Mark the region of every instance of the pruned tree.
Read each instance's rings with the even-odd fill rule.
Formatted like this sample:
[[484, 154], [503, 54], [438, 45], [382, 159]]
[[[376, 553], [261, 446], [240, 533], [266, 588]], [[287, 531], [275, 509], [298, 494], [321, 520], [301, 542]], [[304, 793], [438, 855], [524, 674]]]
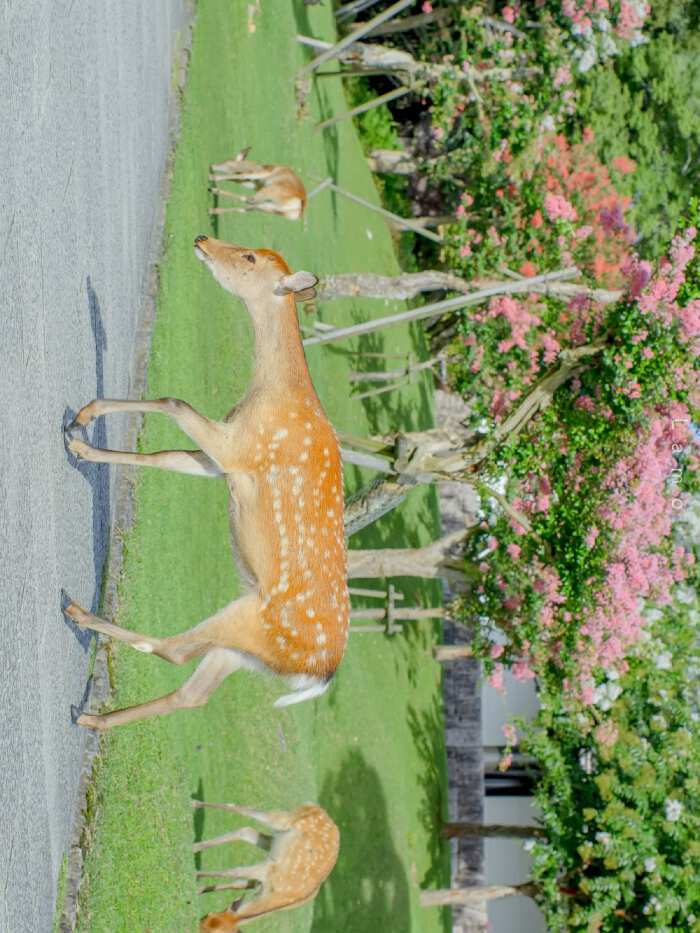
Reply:
[[[605, 334], [592, 344], [560, 351], [557, 362], [534, 383], [509, 416], [499, 423], [486, 435], [477, 434], [460, 423], [414, 432], [399, 432], [392, 436], [395, 452], [393, 462], [388, 461], [387, 472], [396, 474], [406, 481], [421, 482], [433, 482], [445, 479], [461, 481], [480, 486], [497, 499], [507, 512], [509, 507], [503, 496], [485, 484], [481, 475], [489, 455], [501, 445], [515, 439], [525, 426], [537, 413], [550, 405], [555, 392], [570, 379], [582, 372], [589, 358], [600, 353], [607, 344], [610, 335]], [[528, 519], [510, 510], [510, 514], [526, 529], [530, 531]], [[384, 438], [388, 448], [390, 438]]]

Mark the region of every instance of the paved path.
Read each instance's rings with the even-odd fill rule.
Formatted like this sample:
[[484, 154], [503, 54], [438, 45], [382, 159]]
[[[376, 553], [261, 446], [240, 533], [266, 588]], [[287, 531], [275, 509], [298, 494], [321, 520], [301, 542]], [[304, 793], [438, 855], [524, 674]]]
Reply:
[[[85, 690], [89, 640], [75, 635], [58, 611], [61, 586], [87, 607], [97, 608], [114, 480], [103, 467], [70, 464], [63, 447], [61, 425], [75, 409], [97, 395], [128, 396], [138, 333], [156, 235], [172, 108], [172, 67], [176, 36], [183, 20], [183, 0], [5, 0], [0, 3], [0, 505], [0, 933], [51, 933], [59, 868], [70, 845], [86, 732], [70, 723], [69, 704], [80, 702]], [[121, 421], [95, 428], [97, 438], [117, 446], [124, 432]]]

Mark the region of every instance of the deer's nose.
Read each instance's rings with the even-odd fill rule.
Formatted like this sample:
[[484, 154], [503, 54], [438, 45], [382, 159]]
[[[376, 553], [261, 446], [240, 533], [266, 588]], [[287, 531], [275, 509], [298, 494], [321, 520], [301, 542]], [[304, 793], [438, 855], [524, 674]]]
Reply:
[[198, 235], [195, 239], [195, 243], [199, 243], [208, 240], [208, 237], [205, 235]]

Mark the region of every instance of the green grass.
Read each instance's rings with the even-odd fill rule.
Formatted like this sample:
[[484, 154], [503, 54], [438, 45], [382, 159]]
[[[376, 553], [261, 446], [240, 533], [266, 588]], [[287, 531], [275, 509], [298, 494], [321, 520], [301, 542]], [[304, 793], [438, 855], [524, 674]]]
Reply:
[[[418, 907], [419, 888], [445, 885], [449, 879], [448, 849], [436, 834], [437, 817], [447, 811], [440, 668], [431, 659], [431, 646], [441, 636], [438, 623], [412, 623], [403, 636], [353, 635], [338, 674], [322, 700], [278, 711], [271, 706], [284, 685], [240, 671], [225, 682], [204, 708], [130, 724], [107, 733], [97, 783], [97, 804], [81, 902], [81, 933], [172, 933], [196, 929], [196, 918], [229, 902], [225, 894], [197, 897], [194, 868], [247, 864], [259, 857], [248, 845], [236, 844], [193, 855], [192, 842], [240, 825], [230, 814], [190, 809], [189, 797], [284, 809], [312, 799], [325, 806], [341, 828], [340, 862], [314, 902], [256, 922], [256, 931], [286, 933], [449, 929], [448, 912]], [[312, 124], [346, 108], [338, 79], [320, 80], [309, 98], [312, 122], [296, 122], [293, 77], [309, 55], [294, 39], [298, 33], [334, 38], [330, 5], [306, 8], [297, 0], [274, 7], [263, 3], [252, 35], [246, 29], [246, 4], [199, 3], [181, 119], [182, 128], [168, 213], [157, 320], [152, 342], [148, 395], [180, 395], [210, 417], [222, 417], [245, 389], [251, 370], [252, 333], [241, 303], [225, 293], [193, 255], [193, 238], [201, 232], [249, 246], [266, 246], [280, 251], [292, 267], [322, 274], [348, 271], [397, 272], [394, 246], [383, 220], [357, 205], [324, 191], [310, 202], [307, 225], [254, 214], [208, 217], [207, 167], [249, 145], [252, 159], [288, 163], [313, 189], [314, 179], [332, 174], [339, 185], [376, 202], [377, 194], [350, 121], [320, 135]], [[224, 483], [142, 469], [136, 487], [136, 523], [129, 535], [120, 595], [119, 623], [156, 636], [184, 631], [234, 598], [238, 589], [229, 549]], [[419, 329], [395, 328], [357, 341], [308, 349], [309, 366], [324, 406], [337, 428], [359, 434], [422, 427], [432, 424], [432, 391], [428, 379], [368, 403], [350, 401], [348, 372], [360, 364], [352, 349], [426, 355]], [[353, 539], [352, 546], [406, 546], [429, 542], [439, 531], [433, 492], [413, 490], [407, 502]], [[189, 671], [116, 645], [113, 658], [117, 708], [153, 698], [180, 686]], [[343, 301], [320, 307], [319, 317], [341, 325], [391, 312], [394, 303]], [[140, 441], [143, 451], [189, 445], [169, 420], [149, 415]], [[403, 580], [407, 604], [439, 605], [440, 588]], [[349, 492], [371, 478], [351, 469], [346, 476]]]

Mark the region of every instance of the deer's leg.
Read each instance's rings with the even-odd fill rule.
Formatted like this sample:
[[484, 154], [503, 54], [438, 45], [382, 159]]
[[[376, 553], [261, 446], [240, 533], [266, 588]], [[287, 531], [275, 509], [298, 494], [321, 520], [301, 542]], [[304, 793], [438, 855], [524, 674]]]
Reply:
[[257, 882], [253, 881], [237, 880], [228, 883], [217, 885], [212, 885], [198, 888], [196, 893], [200, 894], [214, 892], [222, 890], [232, 890], [230, 889], [244, 890], [252, 888], [256, 886]]
[[[71, 599], [63, 589], [61, 596], [61, 610], [79, 626], [88, 628], [124, 642], [145, 653], [154, 654], [172, 663], [179, 665], [219, 648], [233, 651], [237, 649], [244, 651], [249, 650], [249, 644], [242, 640], [250, 629], [254, 630], [260, 626], [260, 599], [253, 595], [236, 600], [212, 616], [182, 634], [163, 638], [151, 637], [132, 631], [88, 611]], [[241, 666], [240, 657], [237, 666]]]
[[153, 467], [169, 471], [208, 477], [222, 477], [222, 472], [215, 462], [202, 451], [173, 450], [156, 452], [147, 454], [117, 451], [94, 447], [77, 438], [71, 438], [66, 447], [79, 459], [85, 461]]
[[236, 192], [232, 192], [227, 190], [216, 187], [208, 188], [210, 192], [219, 196], [225, 196], [229, 197], [234, 198], [247, 203], [251, 200], [249, 197], [241, 195]]
[[294, 818], [293, 811], [263, 811], [253, 808], [230, 805], [225, 805], [227, 809], [231, 809], [242, 815], [255, 820], [270, 828], [279, 832], [288, 830], [291, 826]]
[[221, 460], [225, 457], [230, 445], [230, 433], [226, 424], [206, 418], [181, 399], [166, 397], [155, 400], [125, 400], [95, 399], [79, 411], [74, 420], [66, 429], [67, 447], [72, 440], [72, 433], [79, 427], [85, 426], [98, 417], [108, 414], [122, 412], [152, 412], [165, 414], [172, 418], [178, 425], [217, 466], [221, 467]]
[[194, 846], [194, 851], [198, 852], [217, 845], [238, 841], [244, 841], [256, 846], [266, 851], [270, 850], [272, 843], [272, 837], [262, 833], [251, 827], [243, 827], [232, 832], [226, 833], [212, 839], [198, 842]]
[[260, 209], [254, 205], [249, 205], [245, 207], [235, 208], [209, 208], [207, 212], [211, 215], [215, 215], [233, 212], [246, 212], [258, 210]]
[[203, 706], [214, 691], [224, 679], [241, 665], [240, 659], [235, 653], [222, 649], [214, 649], [205, 656], [189, 679], [178, 689], [158, 699], [131, 707], [102, 714], [80, 714], [76, 716], [77, 710], [73, 710], [75, 721], [80, 725], [105, 729], [143, 718], [166, 714], [174, 710], [187, 709]]
[[269, 862], [262, 862], [254, 865], [244, 866], [229, 869], [214, 871], [196, 871], [196, 877], [218, 877], [230, 879], [246, 879], [252, 881], [256, 881], [264, 884], [267, 879], [271, 863]]

